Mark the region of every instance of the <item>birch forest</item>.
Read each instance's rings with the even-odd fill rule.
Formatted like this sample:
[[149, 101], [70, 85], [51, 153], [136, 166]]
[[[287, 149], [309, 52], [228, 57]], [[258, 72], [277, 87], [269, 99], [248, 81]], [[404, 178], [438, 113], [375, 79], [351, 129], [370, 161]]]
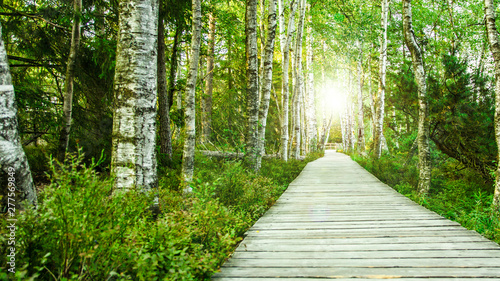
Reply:
[[495, 0], [243, 0], [117, 0], [2, 0], [0, 8], [0, 280], [209, 280], [233, 251], [249, 227], [270, 208], [307, 163], [323, 156], [325, 149], [345, 153], [385, 183], [412, 200], [491, 239], [500, 243], [500, 72], [499, 3]]

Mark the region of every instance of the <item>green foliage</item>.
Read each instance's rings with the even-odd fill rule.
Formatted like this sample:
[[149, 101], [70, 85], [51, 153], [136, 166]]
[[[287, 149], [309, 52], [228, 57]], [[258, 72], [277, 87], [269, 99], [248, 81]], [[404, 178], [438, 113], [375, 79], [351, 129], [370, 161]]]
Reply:
[[[221, 265], [242, 238], [243, 233], [270, 207], [307, 162], [316, 159], [320, 154], [309, 156], [306, 161], [292, 161], [288, 163], [278, 160], [263, 161], [263, 170], [260, 175], [247, 171], [239, 161], [226, 161], [197, 156], [196, 184], [192, 196], [186, 196], [172, 187], [178, 185], [179, 169], [161, 168], [159, 200], [160, 213], [155, 215], [150, 207], [154, 199], [154, 194], [135, 190], [124, 192], [113, 191], [113, 180], [98, 174], [95, 169], [101, 162], [93, 162], [89, 165], [84, 164], [83, 154], [74, 155], [70, 153], [65, 165], [51, 163], [50, 184], [39, 193], [39, 207], [17, 215], [16, 248], [16, 259], [17, 271], [15, 277], [7, 272], [7, 221], [2, 219], [0, 225], [0, 279], [31, 280], [206, 280]], [[173, 163], [180, 162], [178, 152], [174, 157]]]

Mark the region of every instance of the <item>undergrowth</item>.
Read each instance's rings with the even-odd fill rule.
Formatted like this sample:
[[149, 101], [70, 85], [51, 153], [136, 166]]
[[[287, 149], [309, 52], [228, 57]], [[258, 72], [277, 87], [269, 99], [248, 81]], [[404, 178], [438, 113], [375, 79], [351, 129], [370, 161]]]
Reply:
[[257, 175], [243, 167], [241, 161], [227, 161], [196, 156], [196, 168], [193, 193], [187, 196], [178, 191], [180, 154], [170, 163], [173, 168], [160, 168], [160, 187], [159, 192], [160, 214], [152, 211], [153, 193], [148, 194], [137, 190], [132, 190], [126, 193], [113, 193], [113, 180], [96, 172], [99, 163], [83, 164], [83, 155], [69, 157], [66, 166], [51, 166], [50, 184], [39, 193], [39, 206], [37, 210], [27, 210], [17, 215], [15, 275], [7, 272], [7, 260], [8, 248], [6, 220], [2, 218], [0, 229], [0, 280], [207, 280], [215, 272], [234, 249], [244, 233], [275, 201], [308, 162], [321, 156], [317, 153], [303, 161], [263, 160], [262, 170]]
[[428, 195], [422, 197], [417, 193], [418, 177], [417, 161], [416, 156], [409, 160], [406, 154], [383, 155], [380, 159], [351, 155], [352, 158], [367, 170], [400, 193], [431, 210], [449, 219], [456, 221], [466, 228], [476, 231], [490, 240], [500, 243], [500, 214], [491, 208], [493, 193], [493, 184], [482, 179], [475, 171], [463, 167], [455, 160], [434, 152], [431, 187]]

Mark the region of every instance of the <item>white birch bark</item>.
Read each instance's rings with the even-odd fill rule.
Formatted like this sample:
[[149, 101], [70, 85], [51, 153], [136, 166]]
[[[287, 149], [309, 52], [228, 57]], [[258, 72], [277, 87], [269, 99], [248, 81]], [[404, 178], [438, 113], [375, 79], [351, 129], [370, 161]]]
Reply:
[[297, 30], [296, 44], [294, 53], [295, 55], [295, 64], [294, 71], [296, 79], [296, 83], [294, 89], [294, 128], [295, 142], [296, 144], [294, 149], [292, 152], [292, 157], [296, 159], [300, 158], [301, 136], [301, 120], [300, 116], [301, 108], [301, 99], [303, 87], [304, 79], [303, 81], [302, 60], [302, 45], [303, 33], [305, 17], [305, 0], [301, 0], [299, 8], [300, 12]]
[[116, 177], [115, 184], [116, 189], [125, 190], [136, 187], [147, 191], [157, 187], [156, 141], [155, 143], [156, 131], [157, 72], [157, 46], [158, 2], [154, 0], [129, 0], [120, 2], [119, 9], [119, 32], [114, 83], [115, 104], [113, 122], [112, 158], [111, 163], [112, 174]]
[[258, 131], [259, 121], [259, 83], [258, 79], [259, 75], [257, 36], [257, 0], [246, 0], [246, 23], [245, 27], [246, 41], [246, 58], [247, 62], [246, 77], [247, 109], [247, 122], [245, 156], [245, 161], [249, 167], [255, 171], [257, 171], [257, 160], [259, 153]]
[[[37, 202], [37, 196], [30, 169], [27, 159], [21, 144], [21, 139], [18, 131], [17, 108], [15, 100], [15, 95], [8, 63], [7, 55], [2, 35], [2, 27], [0, 24], [0, 167], [7, 176], [14, 179], [14, 185], [16, 193], [16, 207], [21, 208], [22, 206], [18, 203], [25, 203], [36, 206]], [[8, 193], [12, 192], [7, 186], [1, 188], [6, 188]]]
[[210, 139], [212, 128], [212, 107], [213, 85], [214, 58], [215, 48], [215, 29], [216, 25], [215, 18], [211, 12], [209, 15], [209, 27], [208, 44], [207, 67], [207, 75], [205, 87], [205, 92], [202, 99], [202, 121], [201, 119], [202, 131], [201, 142], [203, 143], [211, 140]]
[[376, 123], [377, 119], [376, 114], [375, 100], [374, 93], [372, 89], [372, 70], [371, 59], [371, 55], [369, 56], [368, 69], [368, 95], [370, 98], [370, 105], [372, 120], [372, 132], [371, 130], [372, 136], [372, 137], [373, 142], [375, 137], [376, 131]]
[[363, 96], [363, 71], [362, 67], [363, 51], [363, 42], [358, 42], [359, 50], [359, 55], [357, 69], [358, 67], [358, 81], [359, 89], [357, 97], [358, 99], [358, 112], [357, 143], [357, 150], [360, 154], [365, 152], [365, 146], [364, 123], [364, 119]]
[[428, 99], [427, 94], [427, 89], [424, 66], [423, 63], [423, 55], [421, 50], [417, 43], [414, 33], [412, 25], [411, 0], [403, 0], [403, 31], [406, 44], [411, 53], [413, 68], [418, 90], [419, 110], [418, 133], [417, 137], [418, 141], [419, 163], [419, 179], [418, 190], [421, 195], [427, 194], [430, 188], [431, 176], [429, 137]]
[[68, 146], [72, 120], [72, 109], [73, 97], [74, 81], [76, 66], [76, 60], [78, 55], [78, 51], [80, 43], [81, 31], [81, 22], [82, 0], [74, 0], [74, 12], [71, 41], [70, 52], [67, 63], [65, 81], [63, 107], [63, 126], [60, 133], [58, 153], [57, 157], [60, 162], [63, 162]]
[[259, 170], [261, 166], [262, 155], [265, 154], [265, 134], [267, 122], [267, 118], [269, 107], [272, 83], [273, 59], [277, 24], [276, 21], [276, 4], [277, 0], [269, 0], [269, 13], [267, 33], [267, 39], [265, 48], [264, 65], [264, 72], [262, 88], [262, 99], [260, 103], [259, 118], [259, 132], [258, 139], [259, 145], [257, 163], [257, 170]]
[[284, 49], [286, 44], [287, 36], [285, 28], [285, 23], [284, 4], [284, 0], [278, 0], [278, 12], [279, 30], [280, 48], [281, 54], [284, 54]]
[[308, 25], [307, 32], [308, 30], [307, 45], [307, 58], [306, 62], [307, 78], [307, 117], [306, 119], [308, 131], [307, 133], [308, 137], [308, 144], [314, 146], [313, 150], [315, 150], [318, 141], [317, 138], [317, 122], [316, 118], [315, 97], [314, 75], [313, 68], [313, 51], [312, 44], [313, 46], [312, 23], [311, 16], [309, 15]]
[[388, 20], [389, 4], [389, 0], [382, 0], [381, 17], [382, 18], [381, 22], [382, 28], [380, 40], [381, 45], [380, 48], [379, 75], [379, 82], [378, 93], [376, 103], [376, 114], [377, 116], [375, 124], [376, 124], [376, 131], [374, 137], [374, 143], [375, 157], [380, 158], [382, 151], [383, 144], [382, 143], [383, 135], [383, 131], [385, 99], [386, 76], [387, 60], [387, 34]]
[[[495, 91], [496, 95], [495, 100], [495, 115], [494, 119], [495, 129], [495, 137], [498, 148], [500, 146], [500, 42], [497, 29], [496, 28], [496, 22], [495, 7], [493, 0], [485, 0], [485, 6], [486, 28], [488, 35], [488, 41], [495, 65]], [[497, 163], [498, 163], [495, 180], [494, 195], [492, 205], [494, 209], [499, 210], [500, 208], [500, 151], [497, 155]]]
[[[189, 64], [189, 69], [185, 93], [185, 101], [184, 105], [185, 109], [185, 138], [183, 150], [182, 171], [181, 173], [185, 185], [192, 181], [194, 171], [195, 141], [196, 134], [195, 121], [196, 113], [195, 94], [198, 71], [200, 53], [202, 20], [201, 7], [201, 0], [192, 0], [192, 6], [193, 20], [192, 29], [191, 52]], [[192, 188], [185, 186], [184, 191], [189, 192]]]
[[288, 142], [289, 138], [288, 134], [289, 112], [289, 79], [288, 75], [289, 65], [289, 60], [290, 44], [292, 39], [294, 24], [294, 20], [297, 3], [298, 0], [292, 0], [291, 8], [290, 13], [287, 30], [287, 34], [286, 41], [283, 48], [283, 54], [282, 69], [283, 73], [282, 82], [283, 113], [283, 119], [281, 134], [281, 149], [280, 153], [283, 160], [288, 161]]

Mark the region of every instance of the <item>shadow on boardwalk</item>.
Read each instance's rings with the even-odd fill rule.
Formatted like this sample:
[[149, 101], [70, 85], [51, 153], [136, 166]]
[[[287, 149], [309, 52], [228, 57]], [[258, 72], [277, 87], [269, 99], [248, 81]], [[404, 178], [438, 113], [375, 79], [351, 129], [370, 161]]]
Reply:
[[448, 280], [500, 280], [500, 249], [499, 245], [440, 216], [416, 204], [381, 182], [344, 154], [327, 151], [324, 157], [308, 164], [277, 202], [250, 230], [231, 258], [212, 279], [217, 280], [265, 281], [292, 278], [297, 281], [326, 279], [347, 280], [402, 279], [406, 281], [427, 280], [443, 281]]

